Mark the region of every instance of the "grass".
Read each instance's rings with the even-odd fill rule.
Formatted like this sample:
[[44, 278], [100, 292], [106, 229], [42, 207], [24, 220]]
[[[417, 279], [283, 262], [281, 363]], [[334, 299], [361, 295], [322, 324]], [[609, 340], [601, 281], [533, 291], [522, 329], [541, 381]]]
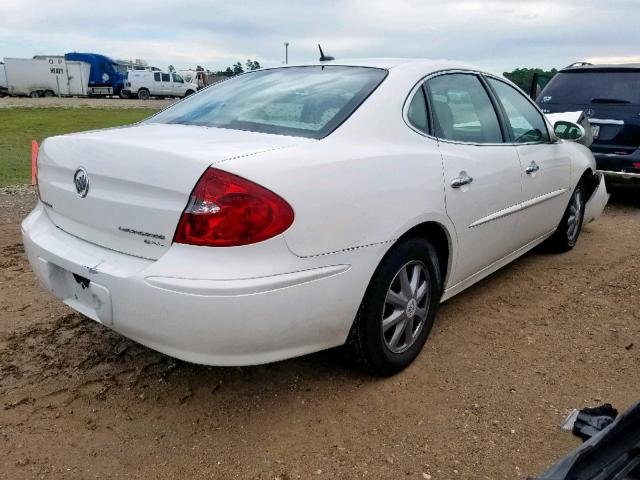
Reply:
[[144, 119], [157, 111], [153, 109], [113, 109], [79, 108], [70, 109], [58, 108], [14, 108], [10, 109], [0, 109], [0, 186], [30, 183], [31, 179], [31, 140], [35, 139], [39, 143], [46, 137], [62, 134], [130, 124]]

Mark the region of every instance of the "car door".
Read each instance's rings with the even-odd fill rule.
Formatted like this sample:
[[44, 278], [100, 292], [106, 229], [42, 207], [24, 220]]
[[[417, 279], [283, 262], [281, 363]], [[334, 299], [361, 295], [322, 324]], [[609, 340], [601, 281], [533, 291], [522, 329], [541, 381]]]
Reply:
[[160, 72], [153, 72], [153, 81], [150, 90], [152, 95], [162, 95], [163, 93], [163, 84], [161, 74]]
[[173, 85], [171, 81], [171, 77], [169, 73], [161, 73], [161, 83], [162, 95], [168, 96], [172, 96], [174, 95], [173, 90]]
[[531, 242], [552, 231], [557, 227], [568, 204], [571, 192], [571, 159], [563, 143], [551, 141], [546, 121], [543, 115], [529, 98], [511, 85], [497, 78], [486, 77], [489, 85], [502, 109], [511, 140], [516, 147], [523, 169], [522, 189], [523, 187], [522, 224], [518, 232], [523, 244]]
[[178, 74], [172, 72], [171, 77], [172, 75], [173, 87], [173, 95], [180, 97], [183, 97], [185, 93], [184, 82], [183, 78]]
[[520, 243], [513, 238], [518, 225], [519, 204], [521, 200], [521, 166], [515, 147], [509, 144], [494, 104], [486, 87], [478, 75], [473, 73], [455, 72], [442, 74], [429, 78], [425, 84], [432, 120], [434, 134], [437, 138], [443, 163], [446, 210], [456, 229], [459, 253], [452, 279], [452, 285], [460, 283], [521, 247]]

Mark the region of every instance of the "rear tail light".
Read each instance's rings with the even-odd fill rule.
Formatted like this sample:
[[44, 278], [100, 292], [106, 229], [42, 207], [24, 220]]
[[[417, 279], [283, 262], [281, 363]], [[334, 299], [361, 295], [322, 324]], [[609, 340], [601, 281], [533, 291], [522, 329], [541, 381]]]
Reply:
[[285, 231], [294, 221], [294, 213], [290, 205], [283, 199], [269, 190], [241, 177], [213, 168], [208, 168], [197, 183], [179, 222], [173, 242], [194, 245], [227, 247], [251, 244], [271, 238]]

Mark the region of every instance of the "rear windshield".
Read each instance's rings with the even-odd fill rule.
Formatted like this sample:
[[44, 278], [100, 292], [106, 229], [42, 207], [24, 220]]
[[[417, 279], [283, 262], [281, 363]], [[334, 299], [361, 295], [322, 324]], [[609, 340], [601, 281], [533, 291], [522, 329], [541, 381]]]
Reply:
[[537, 99], [540, 104], [632, 104], [636, 105], [640, 104], [640, 71], [604, 71], [583, 71], [558, 73], [549, 83]]
[[321, 138], [329, 134], [351, 115], [382, 81], [387, 74], [386, 70], [374, 68], [339, 66], [310, 66], [281, 68], [248, 73], [214, 85], [180, 102], [149, 119], [149, 123], [196, 125], [314, 138]]

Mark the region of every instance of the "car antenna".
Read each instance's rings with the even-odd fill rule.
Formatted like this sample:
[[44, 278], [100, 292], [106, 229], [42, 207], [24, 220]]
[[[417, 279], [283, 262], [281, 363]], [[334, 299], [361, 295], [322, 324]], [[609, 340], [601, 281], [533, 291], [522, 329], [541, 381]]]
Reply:
[[332, 56], [325, 56], [325, 55], [320, 44], [318, 44], [318, 46], [320, 53], [320, 57], [319, 61], [321, 62], [334, 60], [336, 59]]

